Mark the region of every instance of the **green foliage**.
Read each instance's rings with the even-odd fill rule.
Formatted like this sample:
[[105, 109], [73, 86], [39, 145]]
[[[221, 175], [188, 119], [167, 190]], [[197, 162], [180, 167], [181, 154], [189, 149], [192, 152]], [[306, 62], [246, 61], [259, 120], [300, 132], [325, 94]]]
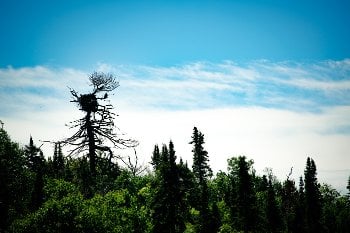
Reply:
[[288, 178], [283, 182], [279, 182], [270, 169], [266, 175], [260, 176], [255, 174], [252, 161], [243, 156], [235, 157], [228, 160], [228, 172], [220, 171], [212, 178], [208, 161], [208, 155], [203, 146], [204, 142], [204, 135], [195, 128], [192, 138], [194, 160], [193, 171], [180, 159], [178, 164], [173, 143], [163, 146], [161, 151], [155, 147], [152, 159], [154, 171], [147, 174], [138, 175], [120, 168], [117, 163], [107, 159], [103, 152], [96, 156], [95, 175], [91, 176], [90, 164], [86, 157], [66, 158], [57, 144], [53, 158], [47, 160], [30, 138], [29, 144], [23, 151], [16, 143], [12, 142], [4, 129], [0, 131], [0, 232], [18, 232], [22, 233], [41, 232], [159, 232], [185, 232], [189, 233], [224, 232], [236, 233], [243, 232], [289, 232], [293, 233], [314, 232], [350, 232], [350, 202], [349, 195], [342, 195], [329, 185], [318, 183], [315, 162], [308, 157], [304, 174], [305, 178], [300, 177], [298, 189], [294, 180]]
[[85, 202], [85, 206], [79, 216], [81, 227], [81, 232], [131, 232], [148, 232], [150, 227], [149, 223], [147, 222], [148, 216], [148, 210], [144, 207], [138, 206], [135, 197], [131, 196], [127, 190], [116, 191], [110, 192], [103, 196], [101, 195], [97, 195]]
[[10, 228], [10, 232], [22, 233], [41, 232], [45, 233], [64, 232], [81, 232], [79, 229], [79, 221], [78, 216], [81, 212], [83, 208], [83, 199], [82, 195], [69, 195], [59, 199], [50, 199], [46, 202], [37, 211], [30, 214], [23, 219], [18, 220], [14, 222]]
[[70, 195], [80, 195], [78, 188], [73, 184], [64, 180], [60, 179], [48, 179], [44, 188], [45, 195], [45, 199], [47, 200], [54, 199], [59, 200]]
[[0, 233], [15, 219], [19, 217], [28, 210], [31, 196], [33, 180], [33, 173], [29, 171], [26, 166], [27, 162], [23, 151], [19, 147], [17, 143], [12, 142], [6, 131], [0, 128]]

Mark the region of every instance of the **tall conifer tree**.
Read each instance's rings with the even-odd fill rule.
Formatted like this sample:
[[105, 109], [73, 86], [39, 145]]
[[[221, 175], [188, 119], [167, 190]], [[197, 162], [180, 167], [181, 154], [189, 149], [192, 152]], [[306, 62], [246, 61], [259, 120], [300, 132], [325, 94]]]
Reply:
[[268, 182], [267, 197], [267, 208], [266, 212], [267, 216], [268, 224], [270, 232], [278, 232], [280, 228], [281, 224], [281, 220], [280, 211], [277, 204], [275, 191], [271, 181], [271, 179], [270, 178]]
[[43, 195], [44, 197], [43, 189], [44, 183], [43, 178], [45, 170], [45, 160], [42, 152], [39, 148], [34, 145], [32, 137], [30, 135], [30, 140], [29, 145], [25, 146], [25, 150], [24, 151], [27, 158], [27, 162], [30, 169], [34, 174], [34, 185], [32, 193], [30, 206], [32, 210], [35, 210], [40, 207], [43, 201]]
[[184, 204], [184, 199], [183, 194], [181, 191], [178, 167], [177, 168], [175, 152], [173, 143], [170, 141], [168, 150], [167, 145], [163, 145], [159, 163], [156, 170], [157, 178], [156, 191], [152, 206], [153, 208], [152, 218], [153, 220], [153, 233], [161, 233], [165, 232], [174, 233], [179, 233], [184, 231], [185, 229], [183, 208]]
[[200, 214], [199, 225], [199, 231], [204, 233], [205, 232], [211, 232], [210, 226], [211, 222], [211, 215], [209, 209], [209, 194], [207, 182], [208, 177], [212, 175], [212, 171], [208, 163], [209, 161], [208, 152], [203, 148], [204, 140], [204, 136], [195, 126], [193, 130], [192, 141], [189, 143], [194, 145], [192, 150], [193, 154], [193, 172], [198, 183], [199, 193], [198, 206]]
[[308, 157], [307, 160], [306, 167], [304, 175], [305, 175], [305, 192], [306, 204], [307, 224], [307, 228], [308, 232], [312, 233], [316, 233], [321, 231], [321, 195], [319, 189], [319, 185], [317, 181], [317, 176], [316, 166], [314, 160]]
[[154, 169], [157, 170], [161, 161], [160, 162], [161, 157], [160, 159], [160, 153], [158, 145], [155, 145], [154, 148], [153, 154], [151, 158], [152, 162], [151, 160], [151, 164], [152, 164]]
[[203, 144], [205, 143], [204, 140], [204, 134], [202, 134], [195, 126], [193, 130], [192, 141], [189, 143], [194, 145], [192, 150], [193, 154], [193, 166], [192, 164], [193, 171], [199, 183], [202, 184], [212, 173], [212, 171], [208, 163], [209, 161], [208, 152], [204, 149]]
[[62, 150], [61, 145], [60, 143], [55, 143], [55, 149], [52, 164], [55, 175], [55, 177], [60, 178], [62, 178], [64, 171], [65, 164], [64, 163], [64, 158]]
[[241, 229], [246, 232], [254, 231], [256, 224], [255, 208], [256, 204], [256, 200], [252, 178], [250, 174], [249, 175], [250, 166], [246, 159], [245, 155], [238, 158], [238, 207], [239, 217], [241, 225]]

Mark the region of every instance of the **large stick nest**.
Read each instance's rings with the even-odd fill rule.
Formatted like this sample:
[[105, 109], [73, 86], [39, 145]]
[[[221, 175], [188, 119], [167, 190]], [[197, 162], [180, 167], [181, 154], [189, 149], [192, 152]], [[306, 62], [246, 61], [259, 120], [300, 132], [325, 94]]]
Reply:
[[80, 95], [80, 97], [78, 99], [79, 104], [82, 110], [86, 112], [97, 112], [98, 108], [98, 102], [95, 94], [82, 94], [84, 95]]

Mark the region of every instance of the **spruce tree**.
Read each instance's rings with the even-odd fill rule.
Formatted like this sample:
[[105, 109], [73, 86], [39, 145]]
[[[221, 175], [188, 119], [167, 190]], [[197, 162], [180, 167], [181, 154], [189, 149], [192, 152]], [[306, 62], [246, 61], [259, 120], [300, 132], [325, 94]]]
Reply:
[[316, 166], [314, 160], [308, 157], [307, 160], [306, 167], [304, 175], [305, 175], [305, 190], [306, 210], [307, 228], [308, 232], [312, 233], [316, 233], [321, 231], [321, 195], [319, 190], [319, 186], [316, 175], [317, 175]]
[[153, 154], [151, 158], [152, 161], [151, 162], [152, 165], [155, 170], [157, 170], [161, 161], [159, 160], [161, 160], [160, 153], [158, 145], [155, 145], [154, 148]]
[[304, 181], [302, 177], [300, 177], [299, 182], [298, 198], [296, 204], [295, 224], [295, 231], [293, 232], [302, 233], [306, 232], [306, 225], [305, 200], [305, 190]]
[[[36, 171], [35, 177], [34, 186], [31, 199], [31, 209], [34, 210], [38, 209], [40, 207], [44, 200], [44, 189], [43, 191], [44, 185], [44, 161], [40, 160], [40, 164], [37, 164], [38, 167]], [[41, 150], [40, 153], [40, 157], [43, 157], [43, 154]]]
[[42, 152], [39, 148], [34, 145], [32, 137], [30, 135], [30, 140], [29, 145], [25, 146], [25, 148], [24, 152], [27, 159], [27, 163], [29, 168], [33, 173], [34, 177], [34, 184], [31, 199], [30, 207], [33, 211], [34, 210], [38, 209], [41, 205], [43, 201], [44, 196], [43, 189], [44, 183], [43, 178], [45, 170], [45, 160]]
[[183, 197], [183, 202], [181, 208], [182, 208], [182, 212], [185, 219], [189, 216], [189, 206], [191, 206], [197, 199], [198, 190], [196, 188], [194, 175], [190, 168], [188, 166], [187, 161], [185, 164], [181, 158], [177, 165], [179, 174], [179, 180], [180, 184], [179, 184], [181, 195], [182, 199]]
[[168, 232], [171, 233], [176, 233], [183, 232], [185, 229], [183, 208], [184, 204], [184, 198], [183, 194], [181, 190], [178, 167], [176, 163], [176, 159], [174, 147], [173, 143], [170, 141], [168, 150], [167, 145], [163, 145], [162, 150], [160, 157], [160, 162], [158, 165], [158, 170], [156, 170], [156, 179], [157, 179], [155, 187], [156, 190], [152, 205], [153, 210], [152, 214], [153, 224], [153, 232], [158, 233]]
[[289, 175], [286, 181], [284, 182], [281, 195], [282, 201], [282, 217], [284, 218], [285, 222], [285, 231], [288, 232], [298, 232], [296, 227], [296, 223], [297, 209], [299, 199], [298, 198], [298, 192], [294, 180], [289, 179]]
[[204, 140], [204, 134], [202, 134], [195, 126], [193, 130], [192, 141], [189, 143], [194, 145], [192, 150], [193, 154], [193, 166], [192, 164], [193, 171], [200, 185], [201, 184], [208, 178], [208, 177], [212, 175], [212, 171], [208, 163], [209, 161], [208, 152], [204, 149], [203, 144], [205, 143]]
[[238, 159], [238, 206], [239, 218], [242, 230], [246, 232], [254, 231], [256, 226], [255, 208], [256, 204], [256, 200], [253, 183], [251, 175], [249, 173], [250, 168], [249, 164], [246, 160], [246, 156], [240, 156]]
[[231, 198], [230, 207], [232, 223], [234, 225], [240, 230], [246, 232], [255, 231], [257, 223], [257, 219], [256, 214], [257, 210], [256, 205], [256, 197], [254, 188], [253, 177], [251, 173], [253, 163], [252, 159], [247, 161], [245, 156], [241, 156], [237, 157], [234, 157], [228, 160], [228, 169], [230, 173], [231, 183], [233, 192], [231, 194]]
[[64, 173], [64, 169], [65, 165], [64, 158], [61, 145], [60, 143], [55, 143], [55, 149], [52, 164], [53, 170], [54, 172], [54, 176], [57, 178], [62, 178]]
[[350, 200], [350, 176], [349, 176], [347, 185], [346, 189], [347, 187], [348, 191], [347, 195]]
[[41, 163], [44, 159], [42, 155], [42, 158], [39, 153], [40, 151], [40, 149], [39, 148], [35, 146], [31, 135], [30, 138], [29, 145], [26, 145], [25, 148], [24, 152], [27, 160], [27, 164], [30, 170], [34, 172], [37, 172], [39, 168], [40, 170]]
[[280, 228], [281, 224], [281, 220], [280, 211], [277, 204], [275, 191], [271, 181], [271, 179], [270, 178], [268, 182], [267, 199], [267, 207], [266, 212], [268, 223], [268, 227], [271, 233], [272, 232], [278, 232]]
[[209, 162], [208, 153], [203, 147], [204, 141], [204, 136], [195, 126], [193, 130], [192, 141], [189, 143], [194, 145], [192, 150], [193, 154], [193, 172], [198, 183], [199, 195], [199, 199], [197, 205], [200, 213], [199, 224], [199, 231], [204, 233], [207, 232], [211, 232], [209, 227], [211, 223], [209, 207], [209, 194], [207, 182], [208, 177], [212, 175], [212, 171], [208, 163]]

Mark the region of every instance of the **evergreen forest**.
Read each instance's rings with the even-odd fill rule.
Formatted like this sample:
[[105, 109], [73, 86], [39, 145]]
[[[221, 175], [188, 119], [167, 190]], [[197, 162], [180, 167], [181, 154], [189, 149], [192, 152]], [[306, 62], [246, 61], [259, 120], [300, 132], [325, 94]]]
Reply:
[[[188, 135], [188, 141], [192, 148], [192, 156], [191, 167], [176, 154], [176, 146], [172, 141], [159, 145], [155, 145], [148, 168], [139, 165], [130, 159], [116, 155], [114, 149], [137, 148], [137, 141], [123, 138], [115, 132], [113, 107], [108, 100], [108, 94], [119, 86], [112, 75], [94, 72], [90, 77], [92, 91], [86, 94], [80, 94], [71, 88], [72, 102], [85, 114], [82, 118], [71, 122], [70, 126], [75, 133], [70, 137], [56, 142], [47, 142], [53, 145], [52, 154], [44, 154], [39, 146], [35, 145], [32, 137], [28, 137], [29, 143], [22, 148], [18, 143], [14, 142], [4, 128], [0, 129], [0, 232], [23, 233], [50, 232], [104, 232], [135, 232], [174, 233], [183, 232], [213, 233], [264, 232], [323, 233], [350, 232], [350, 180], [344, 181], [349, 192], [342, 195], [330, 185], [318, 183], [316, 162], [310, 157], [305, 158], [305, 168], [298, 181], [291, 178], [292, 170], [285, 180], [278, 180], [270, 170], [264, 175], [257, 175], [254, 166], [254, 161], [244, 156], [231, 157], [227, 162], [227, 167], [214, 174], [210, 166], [210, 156], [205, 148], [205, 135], [197, 127], [193, 128], [192, 135]], [[67, 153], [65, 147], [71, 149]]]

